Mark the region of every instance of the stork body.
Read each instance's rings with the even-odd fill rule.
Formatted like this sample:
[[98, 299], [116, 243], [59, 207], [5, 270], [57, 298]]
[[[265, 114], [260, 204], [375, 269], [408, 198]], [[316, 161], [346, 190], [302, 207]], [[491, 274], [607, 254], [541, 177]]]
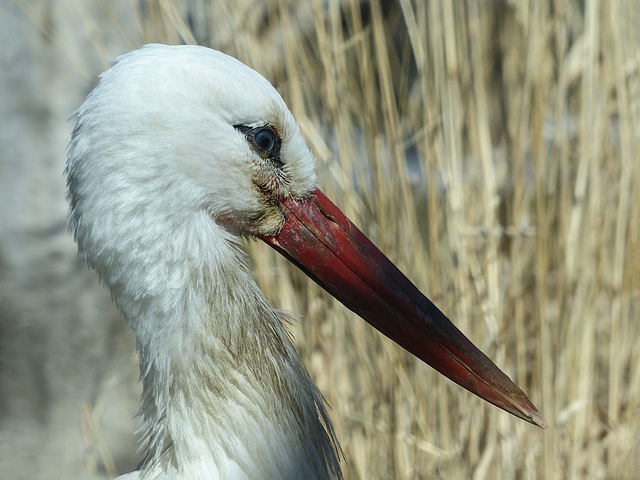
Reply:
[[143, 439], [148, 449], [138, 470], [122, 478], [146, 480], [277, 479], [340, 479], [339, 450], [323, 401], [291, 343], [283, 314], [270, 308], [247, 267], [240, 245], [241, 235], [261, 238], [300, 266], [312, 278], [381, 331], [471, 391], [524, 419], [545, 427], [544, 420], [522, 392], [480, 352], [317, 190], [313, 158], [282, 98], [264, 78], [235, 59], [204, 47], [152, 45], [119, 58], [76, 113], [77, 123], [68, 151], [68, 195], [71, 205], [70, 224], [81, 254], [109, 288], [137, 339], [143, 388], [141, 411]]

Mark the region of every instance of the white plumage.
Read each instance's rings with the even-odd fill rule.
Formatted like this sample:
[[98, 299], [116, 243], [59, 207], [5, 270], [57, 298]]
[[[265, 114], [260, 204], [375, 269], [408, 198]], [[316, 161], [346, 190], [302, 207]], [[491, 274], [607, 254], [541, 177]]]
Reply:
[[[287, 255], [317, 281], [379, 329], [465, 387], [523, 419], [543, 425], [544, 420], [517, 387], [485, 357], [421, 294], [366, 242], [342, 214], [317, 191], [313, 159], [292, 116], [278, 93], [263, 77], [230, 56], [203, 47], [151, 45], [119, 57], [76, 113], [77, 123], [69, 148], [67, 169], [70, 224], [82, 256], [106, 284], [137, 338], [143, 387], [141, 418], [146, 454], [138, 470], [121, 478], [134, 479], [324, 479], [340, 477], [339, 450], [323, 401], [291, 343], [282, 314], [270, 308], [248, 270], [240, 245], [240, 236], [258, 236]], [[325, 259], [334, 234], [343, 235], [341, 242], [364, 258], [343, 270], [344, 256], [336, 250], [330, 253], [346, 284], [335, 286], [332, 275], [315, 271], [333, 263]], [[300, 220], [305, 228], [287, 227], [313, 201], [323, 226], [314, 234], [315, 221]], [[415, 333], [397, 327], [404, 317], [424, 316]], [[318, 258], [308, 257], [307, 240], [318, 243]], [[374, 308], [367, 298], [360, 305], [358, 294], [383, 299]], [[442, 349], [450, 365], [429, 353], [432, 348]], [[376, 258], [371, 274], [357, 269]], [[392, 281], [377, 281], [383, 270]], [[471, 352], [467, 361], [458, 351]], [[438, 343], [442, 331], [444, 347]]]
[[281, 156], [287, 158], [288, 181], [281, 194], [308, 195], [315, 187], [314, 162], [284, 101], [266, 80], [240, 62], [217, 51], [199, 47], [151, 45], [119, 58], [101, 77], [99, 84], [76, 113], [78, 121], [69, 150], [67, 170], [71, 207], [70, 224], [82, 255], [106, 283], [137, 338], [144, 389], [142, 404], [142, 430], [149, 447], [139, 478], [157, 478], [153, 472], [168, 471], [165, 478], [204, 479], [328, 478], [339, 474], [334, 436], [323, 402], [293, 347], [280, 315], [269, 307], [246, 266], [237, 234], [247, 233], [244, 224], [261, 233], [274, 233], [281, 225], [279, 210], [270, 213], [251, 182], [265, 165], [234, 125], [278, 125], [283, 141]]

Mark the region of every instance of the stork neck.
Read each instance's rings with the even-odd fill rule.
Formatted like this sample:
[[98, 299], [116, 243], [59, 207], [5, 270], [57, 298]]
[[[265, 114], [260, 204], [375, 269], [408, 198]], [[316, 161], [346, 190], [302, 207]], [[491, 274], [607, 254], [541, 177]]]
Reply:
[[[143, 387], [142, 406], [142, 428], [148, 447], [147, 455], [142, 467], [151, 479], [154, 471], [173, 472], [171, 478], [208, 479], [213, 478], [330, 478], [339, 475], [335, 438], [321, 397], [296, 353], [279, 314], [270, 308], [243, 261], [236, 241], [211, 237], [208, 242], [190, 240], [192, 250], [176, 262], [173, 252], [185, 246], [167, 245], [145, 258], [148, 263], [130, 274], [139, 277], [137, 296], [125, 298], [115, 296], [138, 340]], [[157, 282], [149, 271], [162, 272], [163, 283]], [[209, 245], [209, 251], [197, 251], [199, 245]], [[173, 233], [176, 242], [182, 237]]]

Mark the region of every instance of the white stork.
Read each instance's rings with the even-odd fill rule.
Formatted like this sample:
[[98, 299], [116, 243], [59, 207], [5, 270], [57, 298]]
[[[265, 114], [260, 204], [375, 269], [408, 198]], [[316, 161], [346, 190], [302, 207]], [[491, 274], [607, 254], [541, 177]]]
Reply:
[[137, 470], [120, 478], [149, 480], [312, 479], [341, 478], [339, 446], [321, 396], [291, 343], [283, 314], [270, 307], [246, 265], [239, 238], [255, 236], [275, 248], [329, 292], [387, 336], [465, 388], [518, 417], [545, 428], [545, 420], [521, 390], [482, 353], [323, 195], [316, 185], [314, 161], [286, 104], [268, 81], [236, 59], [205, 47], [150, 45], [118, 58], [75, 114], [78, 120], [70, 142], [66, 169], [70, 210], [69, 223], [82, 257], [98, 272], [137, 338], [142, 381], [141, 428], [147, 451]]

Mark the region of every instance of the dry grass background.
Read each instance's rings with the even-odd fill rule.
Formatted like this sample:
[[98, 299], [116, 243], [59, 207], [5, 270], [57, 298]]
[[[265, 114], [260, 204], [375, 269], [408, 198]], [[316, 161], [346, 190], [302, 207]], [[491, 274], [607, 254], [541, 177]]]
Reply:
[[[332, 408], [332, 417], [347, 459], [346, 479], [489, 479], [640, 478], [640, 145], [640, 9], [631, 1], [383, 1], [329, 0], [260, 2], [225, 0], [131, 2], [128, 22], [105, 1], [97, 1], [102, 13], [89, 13], [82, 2], [76, 2], [83, 29], [112, 28], [134, 49], [145, 42], [198, 43], [226, 51], [258, 70], [276, 85], [294, 114], [318, 162], [320, 186], [445, 313], [526, 391], [551, 424], [544, 432], [490, 406], [446, 380], [378, 334], [263, 245], [248, 244], [257, 280], [275, 305], [303, 315], [304, 320], [293, 327], [301, 355]], [[110, 470], [109, 450], [87, 426], [89, 471]], [[95, 34], [92, 46], [105, 65], [116, 54]], [[38, 23], [38, 14], [25, 2], [15, 2]], [[77, 60], [77, 68], [90, 78], [97, 73]], [[90, 408], [84, 408], [85, 425], [94, 425]]]

